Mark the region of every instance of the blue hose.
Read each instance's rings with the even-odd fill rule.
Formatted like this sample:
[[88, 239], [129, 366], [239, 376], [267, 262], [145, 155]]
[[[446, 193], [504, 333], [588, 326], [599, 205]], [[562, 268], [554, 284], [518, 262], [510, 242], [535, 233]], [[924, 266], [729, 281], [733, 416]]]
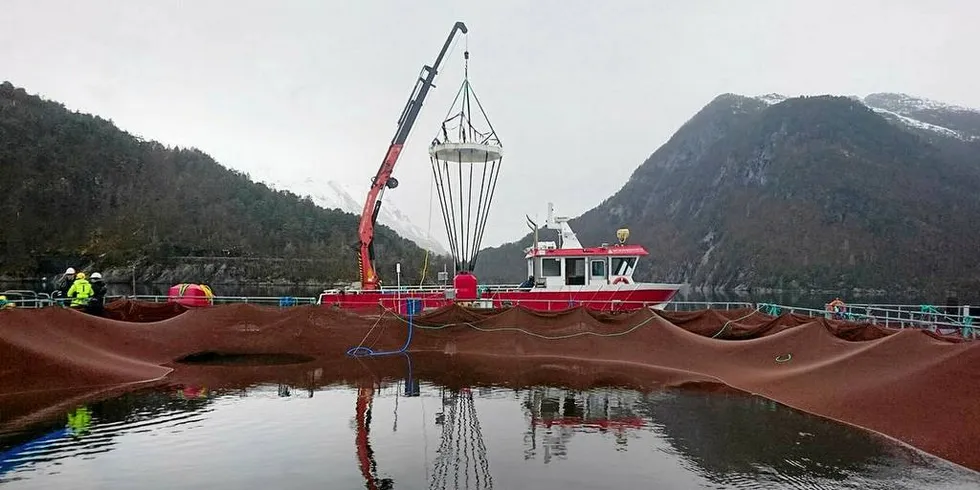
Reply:
[[421, 309], [421, 301], [417, 300], [408, 300], [406, 306], [408, 314], [408, 333], [406, 341], [402, 347], [396, 350], [375, 352], [372, 348], [361, 345], [351, 348], [346, 351], [347, 355], [355, 357], [380, 356], [406, 353], [413, 336], [413, 315]]
[[407, 362], [407, 376], [405, 384], [405, 396], [410, 397], [416, 397], [421, 395], [416, 384], [413, 374], [413, 365], [411, 355], [406, 352], [402, 354], [405, 358]]

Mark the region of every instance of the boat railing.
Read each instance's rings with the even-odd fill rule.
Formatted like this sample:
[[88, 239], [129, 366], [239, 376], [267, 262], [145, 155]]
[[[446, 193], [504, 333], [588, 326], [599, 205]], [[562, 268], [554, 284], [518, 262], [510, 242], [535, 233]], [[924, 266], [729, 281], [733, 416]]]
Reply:
[[380, 291], [384, 293], [404, 292], [413, 291], [420, 291], [439, 292], [451, 288], [451, 285], [403, 285], [399, 286], [381, 286]]
[[55, 301], [51, 297], [49, 293], [41, 293], [31, 290], [9, 290], [0, 292], [0, 296], [6, 297], [4, 303], [22, 308], [39, 308], [53, 305]]
[[[233, 304], [240, 303], [279, 306], [291, 306], [313, 304], [317, 303], [317, 297], [275, 296], [214, 296], [210, 298], [212, 304]], [[178, 300], [168, 295], [110, 295], [106, 297], [106, 303], [119, 299], [128, 299], [132, 300], [158, 303], [175, 302]], [[185, 300], [196, 299], [196, 298], [184, 298]]]
[[818, 317], [864, 323], [871, 323], [881, 327], [895, 329], [916, 328], [929, 330], [936, 333], [946, 335], [953, 335], [958, 334], [967, 339], [975, 339], [980, 337], [980, 326], [974, 326], [972, 317], [968, 315], [956, 317], [941, 315], [918, 315], [913, 312], [887, 308], [879, 308], [874, 305], [849, 305], [841, 311], [833, 311], [812, 308], [760, 303], [760, 310], [771, 315], [778, 315], [784, 313], [789, 313], [813, 317]]
[[886, 325], [893, 322], [914, 321], [920, 321], [972, 327], [974, 320], [970, 305], [944, 306], [936, 306], [925, 304], [912, 305], [904, 304], [846, 304], [845, 312], [852, 315], [864, 315], [883, 319]]
[[752, 309], [756, 309], [756, 304], [749, 302], [722, 302], [700, 301], [672, 301], [664, 305], [663, 309], [667, 311], [694, 311], [708, 309], [712, 309], [731, 310], [747, 308]]
[[[383, 286], [380, 291], [384, 293], [411, 292], [441, 292], [454, 287], [451, 285], [404, 285], [400, 286]], [[484, 285], [480, 284], [478, 288], [482, 291], [494, 292], [505, 291], [513, 291], [522, 289], [520, 284], [490, 284]], [[339, 291], [341, 289], [327, 289], [332, 292]]]

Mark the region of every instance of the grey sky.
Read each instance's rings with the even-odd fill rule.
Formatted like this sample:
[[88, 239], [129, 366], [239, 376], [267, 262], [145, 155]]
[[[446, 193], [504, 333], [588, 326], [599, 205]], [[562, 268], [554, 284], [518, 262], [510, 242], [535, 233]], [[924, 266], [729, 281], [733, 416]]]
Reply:
[[[980, 3], [969, 1], [491, 1], [231, 1], [141, 2], [4, 0], [0, 20], [0, 78], [72, 108], [111, 119], [128, 132], [174, 145], [199, 147], [225, 165], [246, 171], [259, 180], [310, 175], [362, 185], [365, 191], [394, 131], [396, 121], [422, 65], [431, 63], [456, 20], [467, 22], [471, 81], [502, 141], [506, 152], [484, 245], [496, 245], [524, 234], [523, 213], [542, 213], [549, 199], [565, 214], [579, 215], [619, 189], [637, 166], [693, 114], [719, 93], [850, 94], [895, 91], [980, 108], [977, 48], [980, 44]], [[427, 147], [461, 83], [463, 47], [458, 45], [438, 78], [395, 173], [402, 185], [388, 195], [424, 229], [428, 223], [430, 176]], [[437, 205], [433, 206], [432, 234], [443, 236]], [[619, 223], [610, 224], [611, 239]]]

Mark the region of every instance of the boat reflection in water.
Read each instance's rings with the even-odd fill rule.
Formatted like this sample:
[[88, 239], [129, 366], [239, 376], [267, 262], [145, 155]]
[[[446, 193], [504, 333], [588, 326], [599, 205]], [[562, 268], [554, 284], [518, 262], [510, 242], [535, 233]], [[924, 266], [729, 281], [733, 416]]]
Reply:
[[638, 415], [635, 408], [643, 395], [634, 391], [605, 389], [583, 392], [544, 387], [527, 390], [523, 404], [530, 422], [530, 428], [525, 434], [525, 459], [535, 459], [538, 454], [538, 439], [541, 439], [542, 461], [547, 464], [555, 457], [565, 459], [569, 439], [577, 432], [591, 432], [613, 435], [617, 452], [626, 450], [628, 431], [644, 429], [648, 421]]
[[[610, 389], [579, 391], [542, 387], [525, 392], [523, 404], [528, 425], [524, 435], [524, 459], [550, 464], [555, 460], [580, 461], [571, 452], [572, 441], [587, 434], [598, 435], [579, 446], [593, 455], [597, 444], [605, 444], [619, 452], [626, 452], [632, 442], [639, 451], [678, 457], [680, 464], [722, 488], [743, 488], [770, 481], [774, 487], [799, 485], [816, 488], [831, 481], [869, 488], [915, 488], [917, 483], [901, 481], [913, 474], [941, 488], [959, 488], [948, 477], [962, 470], [946, 463], [864, 431], [789, 409], [767, 399], [734, 392], [705, 394], [680, 391], [667, 391], [642, 394], [634, 391]], [[966, 481], [973, 485], [980, 481], [975, 473], [962, 469]]]

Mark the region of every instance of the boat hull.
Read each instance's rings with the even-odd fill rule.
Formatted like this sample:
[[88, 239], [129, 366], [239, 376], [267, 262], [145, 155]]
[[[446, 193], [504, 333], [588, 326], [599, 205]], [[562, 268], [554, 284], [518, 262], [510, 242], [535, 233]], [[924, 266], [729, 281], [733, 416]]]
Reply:
[[558, 311], [580, 306], [599, 311], [628, 311], [644, 308], [661, 308], [673, 298], [682, 285], [671, 284], [651, 284], [635, 283], [595, 288], [573, 286], [553, 289], [537, 289], [525, 290], [511, 289], [495, 290], [491, 287], [483, 290], [477, 299], [472, 300], [452, 298], [452, 289], [442, 290], [403, 289], [399, 290], [331, 292], [321, 294], [318, 301], [321, 305], [345, 309], [367, 311], [377, 311], [379, 306], [402, 314], [406, 313], [406, 299], [421, 299], [423, 310], [435, 309], [455, 303], [463, 306], [492, 309], [519, 306], [538, 311]]

